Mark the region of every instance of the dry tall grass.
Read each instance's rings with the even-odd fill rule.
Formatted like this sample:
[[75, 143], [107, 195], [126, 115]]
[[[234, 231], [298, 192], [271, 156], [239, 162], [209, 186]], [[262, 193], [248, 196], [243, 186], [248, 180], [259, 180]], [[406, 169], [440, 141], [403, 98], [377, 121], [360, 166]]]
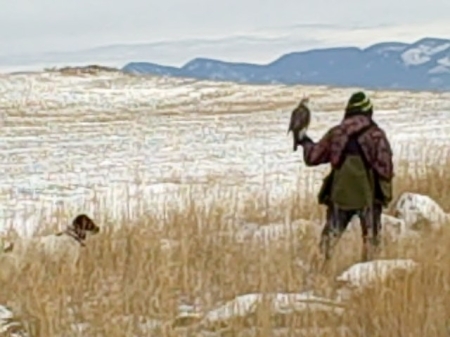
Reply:
[[[193, 327], [180, 329], [173, 325], [180, 304], [197, 305], [204, 311], [242, 294], [256, 292], [300, 292], [310, 287], [323, 294], [330, 293], [334, 276], [359, 260], [359, 229], [351, 230], [343, 237], [337, 249], [330, 269], [325, 272], [305, 269], [299, 266], [299, 260], [312, 267], [317, 260], [317, 231], [311, 230], [301, 239], [294, 235], [289, 239], [263, 247], [257, 244], [239, 243], [232, 236], [219, 234], [227, 232], [229, 217], [235, 201], [227, 196], [217, 199], [213, 207], [205, 207], [201, 199], [191, 200], [187, 194], [185, 206], [167, 205], [165, 215], [153, 214], [121, 224], [100, 224], [103, 231], [84, 248], [78, 270], [73, 274], [63, 265], [50, 265], [37, 256], [30, 256], [30, 265], [0, 285], [0, 303], [9, 303], [20, 316], [31, 335], [44, 337], [63, 336], [193, 336], [206, 335]], [[331, 326], [331, 330], [324, 330], [324, 336], [340, 336], [337, 326], [345, 326], [347, 336], [395, 337], [418, 336], [447, 336], [450, 332], [450, 230], [445, 229], [438, 233], [429, 233], [419, 242], [394, 244], [387, 242], [381, 253], [381, 257], [397, 258], [412, 258], [421, 263], [419, 270], [410, 277], [391, 281], [365, 293], [354, 301], [341, 321], [330, 322], [318, 317], [294, 317], [284, 322], [269, 320], [266, 311], [258, 314], [250, 329], [245, 321], [237, 321], [224, 328], [228, 336], [272, 336], [274, 324], [283, 324], [286, 328], [276, 330], [288, 336], [297, 335], [291, 329], [313, 325]], [[305, 199], [290, 196], [269, 208], [267, 218], [261, 216], [266, 210], [263, 202], [257, 204], [256, 199], [264, 198], [264, 194], [247, 201], [245, 219], [263, 224], [269, 221], [282, 220], [286, 211], [292, 212], [291, 219], [303, 218], [314, 219], [323, 215], [323, 209], [317, 206], [315, 196]], [[403, 163], [398, 172], [395, 188], [397, 193], [405, 190], [426, 193], [446, 207], [450, 204], [450, 171], [437, 167], [431, 167], [420, 177], [405, 174], [407, 167]], [[85, 329], [77, 335], [75, 327], [78, 322], [78, 329]]]

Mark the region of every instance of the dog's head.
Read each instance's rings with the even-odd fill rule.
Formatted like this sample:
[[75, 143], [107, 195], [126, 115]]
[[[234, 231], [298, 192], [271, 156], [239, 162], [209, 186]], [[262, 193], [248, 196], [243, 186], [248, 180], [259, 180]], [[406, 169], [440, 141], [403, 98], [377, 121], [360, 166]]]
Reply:
[[79, 214], [81, 215], [76, 216], [72, 223], [72, 226], [74, 230], [81, 234], [88, 234], [86, 233], [93, 234], [97, 234], [100, 230], [100, 229], [94, 222], [91, 218], [84, 214]]

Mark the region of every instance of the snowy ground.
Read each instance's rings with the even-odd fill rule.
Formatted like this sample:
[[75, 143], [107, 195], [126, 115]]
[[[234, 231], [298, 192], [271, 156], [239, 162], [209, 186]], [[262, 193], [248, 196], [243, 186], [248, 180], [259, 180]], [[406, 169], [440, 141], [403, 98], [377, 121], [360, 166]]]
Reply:
[[[0, 109], [3, 127], [0, 139], [2, 174], [0, 178], [0, 214], [3, 226], [27, 223], [29, 228], [43, 215], [68, 207], [75, 212], [99, 213], [103, 209], [92, 209], [95, 201], [118, 216], [129, 206], [127, 201], [146, 202], [141, 208], [157, 207], [160, 198], [167, 200], [183, 186], [193, 185], [200, 190], [206, 186], [227, 186], [243, 194], [264, 188], [272, 189], [274, 198], [295, 190], [299, 179], [308, 184], [305, 193], [317, 188], [325, 169], [305, 168], [301, 161], [301, 152], [292, 153], [291, 137], [286, 135], [290, 111], [304, 94], [309, 94], [314, 115], [310, 135], [316, 138], [339, 120], [346, 100], [354, 89], [333, 89], [322, 87], [246, 86], [226, 83], [200, 82], [189, 80], [133, 77], [115, 74], [93, 77], [71, 77], [54, 74], [30, 74], [26, 75], [0, 75]], [[419, 161], [424, 155], [434, 160], [442, 160], [446, 154], [423, 146], [423, 141], [439, 145], [450, 143], [450, 93], [444, 94], [397, 92], [372, 92], [378, 123], [386, 129], [393, 143], [396, 160]]]

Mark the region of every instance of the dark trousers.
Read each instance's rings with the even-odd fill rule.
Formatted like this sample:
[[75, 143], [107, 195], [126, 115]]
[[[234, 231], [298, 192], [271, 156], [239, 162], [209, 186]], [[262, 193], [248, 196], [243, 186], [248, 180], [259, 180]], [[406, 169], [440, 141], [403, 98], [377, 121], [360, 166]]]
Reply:
[[320, 249], [327, 260], [331, 258], [332, 251], [342, 235], [345, 231], [353, 216], [357, 215], [360, 220], [363, 242], [363, 248], [362, 259], [365, 261], [371, 258], [371, 254], [376, 250], [379, 244], [379, 234], [381, 230], [381, 222], [382, 206], [379, 204], [374, 204], [373, 206], [358, 210], [344, 210], [340, 209], [335, 205], [331, 205], [327, 207], [326, 222], [321, 234]]

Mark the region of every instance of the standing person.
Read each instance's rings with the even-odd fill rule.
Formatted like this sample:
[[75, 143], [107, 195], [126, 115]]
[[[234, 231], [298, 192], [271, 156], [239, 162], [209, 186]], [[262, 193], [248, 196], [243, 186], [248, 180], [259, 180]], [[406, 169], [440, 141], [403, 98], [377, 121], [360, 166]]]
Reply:
[[379, 233], [381, 229], [381, 218], [382, 208], [387, 206], [392, 199], [392, 180], [394, 176], [391, 145], [383, 129], [378, 126], [372, 118], [373, 112], [373, 106], [368, 96], [363, 92], [356, 92], [350, 97], [341, 123], [331, 128], [318, 143], [313, 142], [306, 134], [298, 142], [303, 148], [304, 163], [308, 166], [315, 166], [323, 164], [330, 164], [331, 172], [324, 180], [318, 196], [319, 204], [327, 206], [326, 217], [326, 223], [321, 234], [320, 245], [321, 251], [327, 260], [331, 257], [331, 252], [348, 225], [352, 217], [356, 215], [360, 218], [363, 241], [363, 260], [367, 260], [379, 244]]

